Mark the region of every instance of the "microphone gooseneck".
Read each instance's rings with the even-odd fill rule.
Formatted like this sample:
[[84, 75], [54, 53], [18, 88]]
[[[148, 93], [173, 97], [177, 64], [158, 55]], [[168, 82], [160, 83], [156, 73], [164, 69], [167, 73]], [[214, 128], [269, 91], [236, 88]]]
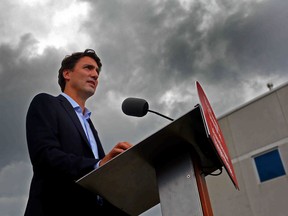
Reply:
[[174, 121], [174, 119], [173, 119], [158, 112], [150, 110], [147, 111], [158, 115], [167, 119], [171, 121]]

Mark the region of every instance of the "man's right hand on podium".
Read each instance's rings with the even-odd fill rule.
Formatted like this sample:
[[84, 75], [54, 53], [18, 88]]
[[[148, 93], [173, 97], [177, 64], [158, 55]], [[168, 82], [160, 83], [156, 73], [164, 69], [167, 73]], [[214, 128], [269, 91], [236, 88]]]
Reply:
[[119, 142], [119, 143], [115, 145], [111, 151], [100, 161], [99, 166], [101, 166], [108, 162], [109, 161], [116, 156], [120, 154], [133, 146], [133, 145], [127, 142]]

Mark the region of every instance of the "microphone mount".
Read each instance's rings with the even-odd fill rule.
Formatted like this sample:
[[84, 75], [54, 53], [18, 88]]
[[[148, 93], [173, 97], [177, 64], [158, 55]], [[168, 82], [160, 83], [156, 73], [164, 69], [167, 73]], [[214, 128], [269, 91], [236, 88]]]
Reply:
[[151, 110], [147, 109], [149, 110], [147, 111], [158, 115], [167, 119], [171, 121], [173, 121], [175, 120], [162, 114], [158, 112]]

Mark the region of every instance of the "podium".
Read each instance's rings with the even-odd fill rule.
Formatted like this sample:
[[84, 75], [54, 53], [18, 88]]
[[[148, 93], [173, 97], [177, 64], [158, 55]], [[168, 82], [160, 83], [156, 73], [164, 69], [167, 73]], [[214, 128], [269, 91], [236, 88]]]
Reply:
[[205, 176], [223, 167], [226, 167], [209, 132], [205, 111], [199, 103], [189, 112], [166, 126], [102, 166], [86, 175], [77, 181], [77, 183], [89, 190], [98, 194], [117, 207], [130, 215], [138, 215], [142, 213], [156, 205], [160, 202], [162, 215], [167, 216], [184, 216], [188, 215], [207, 216], [213, 215], [205, 180]]

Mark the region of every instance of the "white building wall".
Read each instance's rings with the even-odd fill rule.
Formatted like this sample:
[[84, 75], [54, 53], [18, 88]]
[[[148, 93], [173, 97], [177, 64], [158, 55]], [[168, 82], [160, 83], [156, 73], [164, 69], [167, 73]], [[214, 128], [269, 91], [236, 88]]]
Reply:
[[[288, 170], [288, 83], [266, 94], [219, 118], [219, 123], [222, 129], [233, 163], [241, 191], [236, 191], [225, 170], [220, 176], [214, 177], [210, 176], [206, 178], [207, 182], [213, 209], [215, 216], [267, 216], [283, 216], [288, 215], [288, 179], [287, 174]], [[260, 183], [254, 162], [253, 156], [274, 148], [278, 148], [287, 175]]]

